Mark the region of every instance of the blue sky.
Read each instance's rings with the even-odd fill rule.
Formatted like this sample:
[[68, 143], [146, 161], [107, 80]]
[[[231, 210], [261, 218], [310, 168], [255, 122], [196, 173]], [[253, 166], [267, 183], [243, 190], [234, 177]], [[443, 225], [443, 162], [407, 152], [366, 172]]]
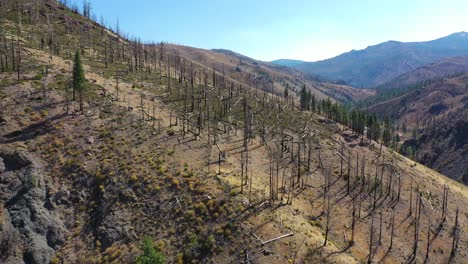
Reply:
[[433, 39], [461, 31], [468, 31], [468, 0], [329, 0], [325, 1], [309, 0], [90, 0], [93, 10], [97, 17], [103, 16], [108, 23], [115, 25], [115, 21], [119, 20], [120, 27], [123, 31], [147, 41], [164, 41], [207, 49], [216, 48], [229, 49], [253, 58], [267, 61], [282, 58], [300, 59], [310, 61], [326, 59], [354, 49], [360, 49], [389, 40], [410, 41], [420, 41]]

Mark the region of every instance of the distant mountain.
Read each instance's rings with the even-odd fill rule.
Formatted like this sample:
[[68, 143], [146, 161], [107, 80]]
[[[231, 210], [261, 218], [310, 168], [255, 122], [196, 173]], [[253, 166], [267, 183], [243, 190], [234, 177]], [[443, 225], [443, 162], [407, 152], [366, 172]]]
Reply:
[[425, 42], [406, 42], [390, 41], [369, 47], [363, 50], [353, 50], [333, 58], [316, 62], [308, 62], [296, 65], [293, 67], [304, 72], [320, 75], [326, 78], [344, 81], [350, 85], [357, 87], [375, 87], [385, 83], [403, 74], [411, 71], [426, 64], [432, 63], [447, 57], [461, 56], [468, 55], [468, 33], [464, 32], [460, 32], [438, 39]]
[[275, 64], [280, 66], [293, 67], [300, 64], [307, 63], [304, 61], [299, 60], [283, 59], [279, 59], [277, 60], [272, 61], [269, 63]]
[[384, 89], [396, 89], [413, 86], [421, 83], [446, 77], [457, 75], [468, 72], [468, 56], [458, 56], [456, 57], [445, 58], [439, 61], [425, 65], [414, 70], [401, 75], [396, 78], [377, 87], [379, 90]]

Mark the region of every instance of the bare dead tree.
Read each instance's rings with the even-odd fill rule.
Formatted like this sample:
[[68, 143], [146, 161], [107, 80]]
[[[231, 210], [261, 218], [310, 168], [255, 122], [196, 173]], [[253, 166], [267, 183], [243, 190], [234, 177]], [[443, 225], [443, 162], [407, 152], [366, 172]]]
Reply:
[[451, 252], [450, 257], [451, 261], [455, 256], [458, 248], [460, 234], [459, 236], [460, 229], [459, 231], [459, 210], [457, 207], [455, 221], [453, 231], [453, 236]]
[[412, 204], [413, 188], [413, 179], [411, 179], [410, 188], [410, 193], [409, 204], [410, 202], [409, 207], [409, 211], [408, 216], [411, 216], [412, 214]]
[[[416, 259], [418, 247], [419, 245], [419, 239], [420, 223], [420, 219], [417, 217], [416, 216], [414, 227], [415, 227], [414, 232], [413, 252], [412, 253], [410, 258], [408, 262], [411, 263]], [[422, 203], [421, 202], [421, 194], [418, 193], [417, 202], [416, 213], [417, 215], [419, 210], [420, 211]]]
[[344, 144], [345, 143], [341, 142], [341, 148], [340, 155], [341, 159], [340, 166], [340, 178], [342, 178], [343, 174], [343, 167], [344, 155], [343, 157], [344, 153]]
[[447, 208], [448, 202], [448, 190], [449, 192], [447, 185], [444, 185], [443, 193], [442, 210], [442, 215], [441, 226], [446, 220]]
[[430, 240], [431, 228], [432, 221], [431, 220], [431, 214], [429, 214], [428, 224], [427, 237], [426, 253], [424, 263], [428, 263], [429, 259], [430, 249], [431, 242]]
[[378, 245], [381, 245], [382, 239], [382, 234], [383, 218], [383, 212], [384, 211], [380, 210], [380, 217], [379, 230], [379, 234]]
[[374, 227], [374, 211], [371, 211], [371, 218], [370, 229], [369, 248], [369, 252], [368, 259], [367, 263], [370, 264], [372, 263], [373, 255], [373, 245]]
[[21, 62], [21, 46], [20, 37], [22, 29], [22, 11], [21, 13], [22, 7], [22, 3], [20, 3], [20, 0], [18, 0], [16, 1], [17, 9], [17, 14], [18, 18], [17, 25], [17, 82], [20, 83]]
[[323, 246], [326, 246], [327, 244], [330, 225], [330, 195], [328, 195], [328, 191], [324, 194], [327, 198], [326, 207], [326, 222], [325, 233], [325, 237]]
[[366, 169], [366, 158], [365, 155], [361, 164], [361, 190], [364, 190], [365, 185], [366, 181], [365, 175]]
[[359, 173], [359, 153], [357, 153], [356, 158], [356, 172], [355, 177], [356, 175], [356, 181], [355, 179], [356, 183], [358, 181]]
[[347, 171], [347, 194], [351, 193], [350, 192], [350, 186], [351, 170], [351, 152], [352, 151], [348, 150], [348, 154]]
[[355, 202], [356, 196], [353, 189], [352, 198], [352, 216], [351, 231], [352, 231], [351, 235], [351, 239], [349, 243], [349, 246], [353, 246], [354, 244], [355, 227], [356, 215], [356, 206]]
[[390, 243], [388, 251], [390, 252], [393, 246], [394, 233], [395, 225], [395, 209], [394, 207], [392, 211], [391, 224], [391, 228]]

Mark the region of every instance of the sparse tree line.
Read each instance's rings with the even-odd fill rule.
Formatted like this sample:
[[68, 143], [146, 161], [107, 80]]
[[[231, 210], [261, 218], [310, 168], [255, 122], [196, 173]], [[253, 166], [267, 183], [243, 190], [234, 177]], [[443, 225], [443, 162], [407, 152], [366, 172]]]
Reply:
[[[295, 196], [309, 186], [309, 182], [320, 170], [323, 180], [319, 194], [323, 208], [322, 213], [325, 223], [324, 245], [326, 245], [332, 231], [333, 207], [344, 194], [351, 206], [349, 247], [355, 245], [355, 230], [357, 226], [369, 224], [369, 249], [368, 262], [372, 263], [376, 250], [385, 248], [391, 252], [398, 230], [398, 224], [395, 218], [397, 204], [409, 203], [408, 217], [412, 218], [414, 241], [410, 260], [414, 260], [421, 249], [421, 222], [428, 222], [425, 259], [429, 262], [430, 256], [429, 249], [432, 242], [447, 224], [448, 200], [449, 192], [448, 187], [444, 187], [439, 218], [434, 210], [430, 210], [430, 202], [418, 187], [414, 188], [412, 179], [409, 191], [410, 201], [403, 201], [402, 194], [405, 190], [404, 176], [392, 160], [385, 160], [385, 155], [380, 155], [371, 162], [348, 149], [341, 142], [335, 163], [340, 165], [339, 175], [335, 176], [330, 167], [323, 163], [317, 134], [310, 113], [298, 114], [291, 103], [288, 86], [282, 96], [276, 96], [268, 89], [255, 89], [248, 85], [243, 84], [226, 76], [224, 68], [210, 67], [196, 63], [167, 48], [166, 44], [144, 43], [138, 39], [130, 40], [119, 35], [114, 36], [94, 26], [94, 22], [88, 20], [76, 27], [69, 24], [75, 22], [44, 15], [37, 11], [38, 18], [48, 21], [47, 34], [30, 32], [22, 33], [21, 24], [23, 11], [19, 11], [16, 44], [2, 34], [2, 45], [8, 44], [9, 55], [3, 54], [2, 69], [17, 69], [20, 81], [20, 59], [15, 51], [21, 49], [20, 35], [29, 35], [41, 49], [47, 49], [53, 54], [71, 58], [75, 52], [73, 74], [70, 84], [74, 101], [77, 96], [83, 112], [83, 93], [86, 85], [81, 61], [82, 57], [97, 60], [110, 72], [116, 72], [113, 76], [117, 83], [114, 93], [115, 99], [119, 100], [119, 80], [127, 77], [131, 74], [140, 78], [142, 85], [146, 79], [157, 76], [163, 91], [158, 97], [174, 106], [170, 119], [170, 126], [179, 126], [182, 139], [192, 137], [197, 140], [205, 140], [218, 159], [212, 160], [210, 152], [207, 157], [207, 165], [218, 164], [218, 174], [228, 155], [238, 155], [239, 187], [241, 193], [247, 193], [250, 205], [254, 200], [252, 187], [254, 179], [251, 161], [253, 149], [260, 146], [267, 149], [269, 157], [269, 199], [271, 206], [292, 203]], [[357, 110], [349, 110], [329, 99], [319, 100], [304, 87], [300, 92], [300, 109], [323, 115], [329, 119], [347, 126], [364, 140], [378, 140], [388, 146], [396, 146], [399, 141], [395, 135], [395, 127], [387, 117], [382, 123], [376, 117]], [[150, 123], [155, 127], [156, 117], [154, 102], [155, 98], [146, 98], [142, 91], [139, 111], [141, 115], [140, 121]], [[461, 230], [457, 211], [453, 228], [453, 239], [450, 257], [456, 256]], [[242, 139], [235, 150], [225, 149], [221, 146], [239, 133]], [[84, 6], [83, 14], [90, 18], [91, 8], [89, 4]], [[65, 34], [79, 35], [79, 40], [65, 40]], [[383, 225], [383, 219], [390, 217], [390, 226]], [[2, 7], [9, 1], [2, 0]], [[17, 10], [21, 10], [21, 5], [16, 5]], [[336, 188], [339, 183], [344, 188]], [[58, 20], [61, 26], [55, 25]], [[318, 162], [314, 164], [314, 156]]]
[[400, 138], [396, 130], [395, 124], [388, 118], [384, 118], [384, 121], [379, 120], [375, 114], [370, 114], [365, 111], [359, 110], [355, 108], [351, 109], [351, 110], [340, 104], [335, 102], [332, 102], [330, 98], [319, 100], [316, 99], [315, 95], [310, 92], [304, 85], [300, 92], [300, 106], [301, 110], [305, 110], [313, 112], [328, 118], [329, 119], [349, 127], [353, 131], [360, 136], [362, 140], [366, 139], [370, 142], [371, 140], [382, 143], [380, 144], [392, 148], [396, 151], [398, 150]]

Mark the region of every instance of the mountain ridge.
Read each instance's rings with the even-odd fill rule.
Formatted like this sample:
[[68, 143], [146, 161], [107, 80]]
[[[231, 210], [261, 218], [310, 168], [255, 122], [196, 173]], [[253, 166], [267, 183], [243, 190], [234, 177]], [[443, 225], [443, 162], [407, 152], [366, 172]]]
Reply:
[[414, 42], [401, 42], [392, 40], [370, 46], [361, 50], [353, 50], [339, 55], [329, 59], [295, 65], [294, 68], [308, 73], [312, 73], [336, 80], [341, 79], [352, 86], [359, 87], [374, 87], [382, 84], [400, 75], [415, 69], [426, 64], [432, 63], [443, 58], [464, 55], [468, 55], [468, 33], [463, 31], [433, 40]]
[[[9, 44], [0, 53], [11, 62], [21, 55], [18, 65], [7, 64], [0, 73], [0, 261], [7, 264], [114, 263], [166, 262], [171, 263], [350, 263], [378, 262], [387, 263], [421, 262], [425, 259], [435, 263], [462, 263], [466, 257], [468, 236], [465, 231], [465, 205], [468, 195], [466, 187], [426, 167], [406, 158], [355, 130], [339, 115], [348, 113], [328, 100], [322, 101], [318, 112], [299, 110], [297, 100], [290, 100], [281, 93], [287, 83], [303, 84], [301, 72], [283, 67], [280, 72], [267, 63], [253, 61], [238, 63], [238, 56], [164, 43], [150, 44], [112, 34], [90, 20], [89, 10], [82, 16], [53, 0], [0, 1], [7, 12], [7, 37], [0, 39]], [[83, 68], [84, 86], [73, 85], [73, 69]], [[307, 88], [331, 91], [331, 85], [306, 80]], [[415, 203], [438, 212], [414, 209]], [[22, 8], [32, 19], [21, 21]], [[460, 242], [459, 247], [451, 251], [451, 241]], [[432, 246], [429, 257], [422, 249]], [[416, 240], [407, 233], [414, 228]], [[441, 198], [451, 205], [441, 204]], [[440, 222], [442, 227], [434, 232]]]

